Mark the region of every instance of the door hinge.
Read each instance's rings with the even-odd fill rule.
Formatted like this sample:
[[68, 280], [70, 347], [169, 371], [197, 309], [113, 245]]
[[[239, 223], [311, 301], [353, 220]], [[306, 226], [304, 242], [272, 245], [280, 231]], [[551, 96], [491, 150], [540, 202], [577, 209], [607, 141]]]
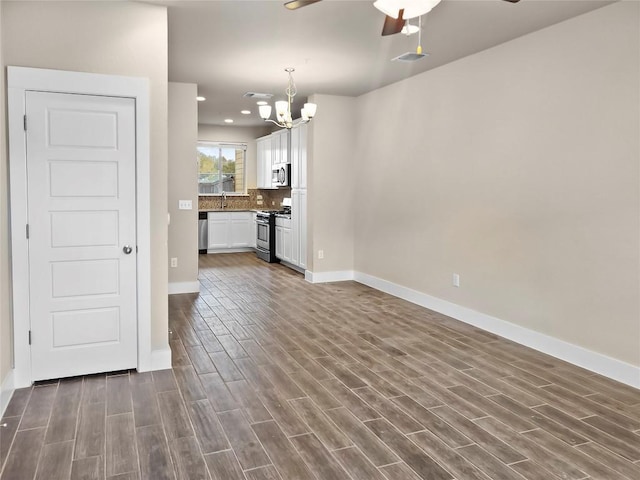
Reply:
[[30, 233], [29, 228], [29, 224], [26, 224], [26, 238], [29, 239]]
[[23, 117], [23, 121], [24, 131], [27, 131], [27, 117], [25, 114]]
[[32, 335], [31, 330], [29, 330], [28, 335], [28, 340], [30, 346], [32, 343]]

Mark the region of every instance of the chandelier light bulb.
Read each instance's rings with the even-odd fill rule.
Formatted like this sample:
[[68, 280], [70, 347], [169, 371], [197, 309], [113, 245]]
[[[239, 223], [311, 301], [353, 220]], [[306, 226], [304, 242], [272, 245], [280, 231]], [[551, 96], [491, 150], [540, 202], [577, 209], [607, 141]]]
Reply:
[[287, 101], [276, 101], [275, 104], [276, 113], [278, 117], [283, 117], [286, 113], [288, 109], [288, 105]]
[[309, 119], [313, 118], [316, 114], [317, 106], [315, 103], [305, 103], [304, 106], [303, 110], [307, 115]]
[[260, 105], [259, 108], [259, 113], [260, 117], [264, 120], [267, 120], [271, 116], [271, 112], [272, 108], [270, 105]]

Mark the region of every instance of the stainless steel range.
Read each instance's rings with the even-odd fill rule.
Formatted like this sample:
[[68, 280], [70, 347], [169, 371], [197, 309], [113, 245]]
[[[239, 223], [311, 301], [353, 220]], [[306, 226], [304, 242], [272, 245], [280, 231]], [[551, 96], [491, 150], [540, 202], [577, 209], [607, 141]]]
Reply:
[[256, 252], [258, 257], [270, 263], [275, 263], [280, 261], [276, 256], [276, 231], [275, 222], [276, 214], [291, 214], [291, 206], [285, 204], [282, 211], [258, 211], [256, 214]]
[[274, 263], [279, 261], [276, 256], [275, 243], [275, 212], [269, 211], [258, 211], [256, 215], [256, 252], [258, 257], [270, 263]]

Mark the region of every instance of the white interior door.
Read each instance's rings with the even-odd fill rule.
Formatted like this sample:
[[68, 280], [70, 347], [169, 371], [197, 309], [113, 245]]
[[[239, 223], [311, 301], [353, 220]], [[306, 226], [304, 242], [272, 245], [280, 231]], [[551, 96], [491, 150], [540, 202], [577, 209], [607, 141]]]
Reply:
[[37, 380], [132, 368], [137, 365], [135, 168], [135, 104], [134, 99], [36, 92], [26, 92], [29, 253], [29, 300], [31, 331], [32, 380]]

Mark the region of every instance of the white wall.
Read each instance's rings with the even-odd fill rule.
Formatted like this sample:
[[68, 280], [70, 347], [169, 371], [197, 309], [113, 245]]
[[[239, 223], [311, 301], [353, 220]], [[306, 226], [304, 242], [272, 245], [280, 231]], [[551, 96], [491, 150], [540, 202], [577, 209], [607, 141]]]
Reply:
[[[169, 100], [168, 111], [169, 115], [168, 130], [169, 134], [168, 189], [169, 212], [171, 220], [168, 231], [168, 258], [178, 258], [177, 268], [169, 268], [169, 293], [177, 293], [198, 292], [198, 239], [197, 235], [198, 205], [197, 170], [196, 151], [198, 131], [197, 120], [197, 84], [173, 83], [169, 84]], [[180, 200], [192, 200], [192, 210], [179, 210], [178, 205]]]
[[[355, 270], [362, 272], [527, 328], [636, 366], [640, 366], [640, 114], [640, 15], [638, 2], [619, 2], [360, 97], [353, 121], [358, 127], [355, 157]], [[461, 274], [461, 288], [452, 287], [452, 273]]]
[[[150, 83], [151, 153], [151, 255], [151, 287], [152, 349], [168, 348], [167, 280], [167, 114], [168, 40], [166, 7], [133, 2], [31, 2], [2, 0], [1, 4], [3, 20], [2, 27], [2, 40], [4, 51], [3, 67], [8, 65], [144, 77], [148, 78]], [[4, 221], [0, 224], [1, 238], [5, 238], [7, 226]], [[0, 293], [0, 304], [5, 304], [5, 291]], [[4, 184], [1, 191], [6, 192]]]
[[[316, 273], [327, 272], [352, 271], [354, 266], [354, 224], [353, 220], [356, 183], [358, 179], [355, 168], [354, 148], [355, 126], [357, 121], [354, 116], [356, 104], [355, 98], [317, 94], [310, 97], [309, 101], [318, 104], [317, 114], [308, 125], [307, 166], [308, 172], [308, 269]], [[318, 259], [318, 250], [324, 250], [324, 259]]]
[[[9, 233], [8, 204], [8, 176], [6, 128], [6, 102], [5, 79], [6, 73], [3, 67], [0, 76], [0, 385], [3, 384], [12, 367], [11, 320], [10, 261], [9, 244], [10, 240]], [[2, 26], [3, 17], [1, 4], [0, 7], [0, 66], [4, 65], [3, 61], [4, 41], [4, 30]], [[0, 405], [0, 412], [2, 412], [2, 405]]]
[[243, 143], [247, 144], [246, 159], [247, 189], [255, 189], [257, 184], [257, 151], [255, 139], [269, 134], [271, 130], [267, 127], [245, 127], [219, 126], [204, 124], [198, 124], [198, 140], [207, 141], [238, 143]]

